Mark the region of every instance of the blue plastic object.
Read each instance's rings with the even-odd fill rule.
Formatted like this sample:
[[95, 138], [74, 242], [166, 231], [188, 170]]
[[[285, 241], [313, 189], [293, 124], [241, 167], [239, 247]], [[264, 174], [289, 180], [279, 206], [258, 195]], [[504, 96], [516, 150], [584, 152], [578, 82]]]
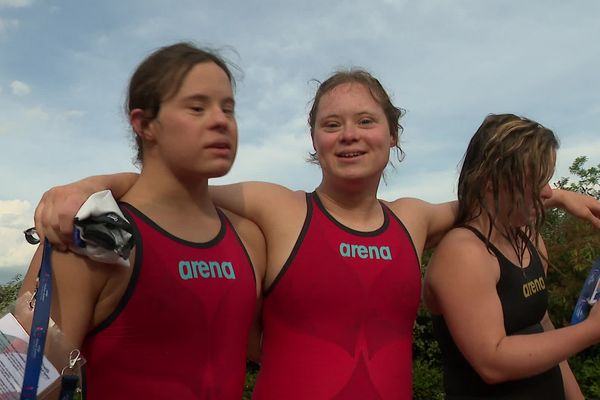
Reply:
[[594, 263], [585, 281], [574, 309], [571, 319], [571, 324], [573, 325], [585, 320], [591, 308], [600, 298], [600, 257]]

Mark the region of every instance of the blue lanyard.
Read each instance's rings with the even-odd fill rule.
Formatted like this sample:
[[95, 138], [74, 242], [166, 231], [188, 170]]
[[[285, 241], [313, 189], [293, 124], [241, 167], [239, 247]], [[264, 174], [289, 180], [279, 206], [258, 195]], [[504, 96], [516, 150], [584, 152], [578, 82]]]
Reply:
[[46, 238], [44, 241], [42, 260], [39, 275], [39, 281], [36, 295], [36, 299], [29, 343], [25, 368], [24, 379], [20, 399], [23, 400], [37, 399], [37, 392], [43, 357], [46, 337], [48, 327], [50, 312], [52, 286], [51, 277], [51, 257], [52, 247]]

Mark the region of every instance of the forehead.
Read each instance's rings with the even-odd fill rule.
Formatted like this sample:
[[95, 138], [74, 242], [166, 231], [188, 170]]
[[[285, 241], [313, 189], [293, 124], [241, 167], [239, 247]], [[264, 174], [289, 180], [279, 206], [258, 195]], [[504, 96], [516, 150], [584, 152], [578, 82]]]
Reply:
[[184, 78], [178, 91], [175, 96], [179, 98], [183, 97], [187, 97], [199, 94], [211, 96], [225, 97], [229, 97], [233, 98], [233, 91], [231, 83], [225, 71], [216, 64], [212, 62], [205, 62], [194, 65]]
[[317, 114], [322, 115], [351, 113], [370, 112], [374, 113], [383, 111], [382, 107], [373, 96], [370, 90], [364, 84], [354, 82], [350, 83], [344, 83], [335, 87], [323, 95], [320, 100], [318, 106]]

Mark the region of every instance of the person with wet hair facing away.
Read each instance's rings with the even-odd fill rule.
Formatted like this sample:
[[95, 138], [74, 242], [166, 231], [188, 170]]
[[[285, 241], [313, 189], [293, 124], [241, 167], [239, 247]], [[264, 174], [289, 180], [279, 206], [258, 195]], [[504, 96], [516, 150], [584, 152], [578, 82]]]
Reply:
[[582, 394], [566, 360], [578, 352], [600, 341], [600, 314], [595, 306], [587, 320], [577, 325], [555, 329], [548, 315], [548, 288], [546, 283], [548, 256], [540, 232], [544, 219], [544, 202], [552, 196], [549, 181], [554, 172], [558, 142], [553, 132], [535, 121], [510, 114], [487, 116], [471, 140], [463, 160], [458, 186], [459, 207], [455, 227], [441, 240], [428, 266], [424, 289], [424, 301], [433, 316], [433, 326], [443, 354], [444, 384], [447, 399], [583, 399]]

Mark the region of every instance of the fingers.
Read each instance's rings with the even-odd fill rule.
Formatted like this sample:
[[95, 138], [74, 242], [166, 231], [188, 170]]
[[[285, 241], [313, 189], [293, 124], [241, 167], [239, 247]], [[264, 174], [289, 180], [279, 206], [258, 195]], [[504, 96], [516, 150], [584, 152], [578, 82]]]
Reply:
[[67, 186], [53, 188], [45, 192], [36, 208], [34, 216], [35, 226], [40, 239], [47, 238], [53, 245], [56, 250], [63, 251], [67, 249], [72, 240], [73, 224], [74, 217], [85, 200], [86, 196], [76, 192], [70, 192]]

